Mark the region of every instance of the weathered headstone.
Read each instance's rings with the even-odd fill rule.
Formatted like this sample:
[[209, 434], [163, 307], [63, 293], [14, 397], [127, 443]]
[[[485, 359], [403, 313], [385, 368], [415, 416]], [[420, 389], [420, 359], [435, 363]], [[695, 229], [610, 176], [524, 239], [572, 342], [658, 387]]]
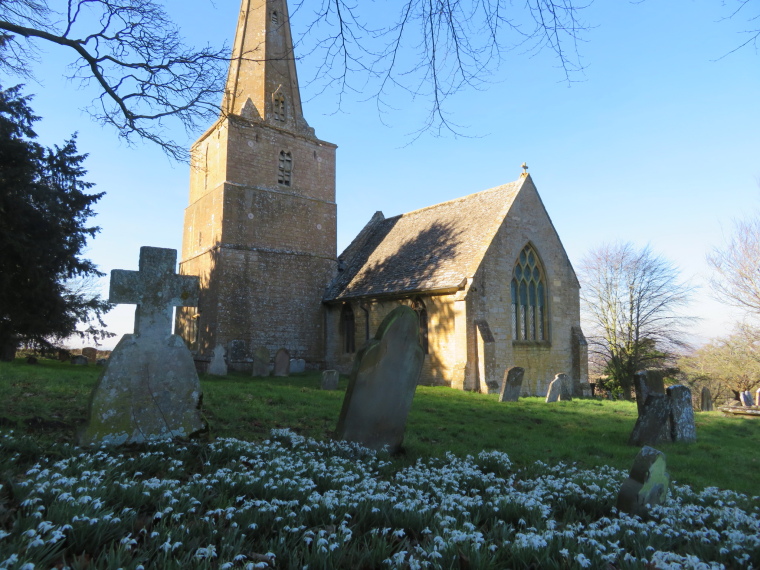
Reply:
[[424, 359], [424, 353], [420, 340], [418, 315], [408, 306], [399, 306], [389, 313], [381, 324], [374, 339], [370, 340], [357, 354], [342, 407], [336, 431], [340, 439], [357, 442], [367, 447], [378, 449], [387, 445], [392, 453], [398, 451], [403, 441], [407, 419], [412, 403]]
[[551, 403], [559, 401], [562, 389], [562, 380], [557, 374], [551, 382], [548, 388], [545, 403]]
[[321, 390], [337, 390], [338, 386], [339, 378], [339, 374], [337, 370], [326, 370], [322, 372], [321, 385]]
[[89, 362], [96, 362], [97, 358], [97, 349], [93, 347], [86, 347], [81, 349], [81, 354], [87, 358]]
[[505, 372], [499, 397], [499, 402], [514, 402], [518, 401], [521, 390], [524, 374], [524, 368], [520, 367], [511, 367]]
[[60, 362], [64, 362], [69, 361], [71, 357], [71, 353], [69, 350], [65, 349], [59, 349], [58, 352], [58, 359]]
[[175, 275], [176, 250], [147, 247], [141, 247], [140, 252], [139, 271], [112, 270], [110, 285], [110, 303], [136, 304], [134, 334], [124, 335], [112, 353], [93, 391], [90, 402], [89, 421], [80, 438], [81, 445], [136, 443], [157, 439], [189, 436], [207, 428], [200, 414], [201, 390], [193, 359], [183, 339], [171, 333], [173, 306], [196, 306], [199, 293], [199, 277]]
[[87, 366], [89, 362], [89, 360], [86, 356], [82, 355], [73, 355], [70, 359], [71, 364], [76, 365], [83, 366]]
[[670, 400], [666, 395], [650, 393], [644, 405], [642, 413], [638, 417], [635, 425], [629, 439], [629, 445], [641, 446], [646, 445], [655, 445], [660, 442], [665, 441], [670, 441]]
[[300, 373], [305, 372], [305, 359], [290, 359], [290, 373]]
[[617, 509], [622, 512], [643, 517], [647, 517], [650, 506], [662, 504], [665, 500], [668, 492], [670, 479], [666, 469], [666, 458], [663, 453], [649, 446], [644, 446], [636, 457], [628, 478], [623, 482], [617, 498]]
[[713, 411], [714, 410], [710, 389], [706, 386], [702, 388], [700, 402], [700, 407], [702, 411]]
[[670, 402], [670, 419], [671, 441], [678, 443], [690, 443], [696, 441], [697, 437], [692, 402], [691, 391], [687, 386], [679, 385], [674, 385], [667, 388], [667, 396]]
[[265, 347], [256, 347], [253, 351], [252, 376], [261, 377], [269, 376], [270, 370], [269, 366], [270, 364], [270, 351]]
[[573, 384], [571, 378], [566, 374], [562, 373], [554, 376], [560, 380], [560, 392], [559, 401], [571, 401], [573, 393]]
[[208, 367], [207, 372], [208, 374], [218, 376], [226, 376], [228, 372], [227, 365], [225, 359], [225, 350], [223, 346], [219, 344], [215, 348], [213, 357]]
[[285, 348], [280, 348], [276, 353], [274, 359], [274, 368], [273, 372], [274, 376], [281, 377], [288, 376], [290, 372], [290, 356], [289, 351]]
[[664, 375], [661, 371], [655, 370], [644, 370], [637, 372], [634, 376], [634, 387], [638, 413], [640, 416], [648, 395], [652, 393], [657, 394], [665, 395], [664, 380]]
[[760, 407], [760, 388], [757, 389], [755, 396], [755, 406], [756, 406]]
[[742, 405], [745, 407], [751, 407], [753, 404], [753, 402], [751, 394], [749, 391], [744, 391], [740, 393]]

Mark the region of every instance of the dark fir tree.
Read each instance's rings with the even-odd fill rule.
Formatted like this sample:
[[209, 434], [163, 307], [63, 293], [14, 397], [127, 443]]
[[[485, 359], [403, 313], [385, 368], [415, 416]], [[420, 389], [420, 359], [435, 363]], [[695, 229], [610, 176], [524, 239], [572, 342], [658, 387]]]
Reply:
[[94, 213], [91, 206], [104, 194], [87, 194], [92, 185], [81, 178], [86, 174], [82, 164], [87, 155], [78, 154], [74, 136], [60, 147], [46, 148], [37, 143], [33, 125], [37, 120], [28, 104], [29, 98], [21, 95], [20, 87], [0, 89], [0, 360], [10, 360], [19, 342], [42, 346], [77, 333], [77, 324], [84, 323], [87, 329], [78, 333], [98, 339], [108, 335], [103, 329], [102, 315], [110, 306], [97, 295], [90, 294], [70, 284], [90, 276], [102, 276], [93, 263], [81, 256], [87, 240], [98, 232], [99, 228], [88, 225], [87, 221]]

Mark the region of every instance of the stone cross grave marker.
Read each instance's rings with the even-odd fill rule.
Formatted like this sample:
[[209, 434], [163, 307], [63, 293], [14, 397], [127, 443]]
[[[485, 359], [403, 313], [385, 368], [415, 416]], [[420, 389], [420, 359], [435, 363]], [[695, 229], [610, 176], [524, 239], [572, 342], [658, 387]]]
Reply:
[[218, 376], [227, 376], [228, 368], [225, 359], [225, 350], [223, 346], [218, 343], [214, 350], [213, 358], [212, 359], [207, 370], [208, 374]]
[[90, 403], [89, 420], [79, 439], [82, 445], [140, 443], [148, 440], [190, 436], [207, 428], [200, 414], [201, 389], [193, 359], [182, 338], [171, 333], [172, 310], [173, 306], [196, 306], [199, 293], [199, 277], [175, 275], [176, 250], [142, 246], [140, 250], [139, 271], [112, 270], [109, 302], [116, 303], [138, 304], [135, 314], [135, 333], [124, 335], [112, 353], [93, 391]]
[[714, 410], [710, 389], [706, 386], [702, 388], [700, 402], [700, 407], [702, 411], [713, 411]]
[[412, 309], [406, 306], [399, 306], [389, 313], [381, 324], [374, 339], [370, 340], [357, 354], [342, 407], [336, 431], [338, 438], [359, 443], [369, 448], [378, 449], [388, 445], [391, 453], [397, 452], [402, 445], [407, 421], [424, 359], [424, 352], [420, 341], [418, 316]]
[[663, 453], [649, 446], [644, 446], [640, 451], [635, 459], [628, 479], [623, 482], [617, 498], [617, 509], [622, 512], [643, 517], [648, 516], [649, 506], [661, 504], [665, 501], [668, 492], [670, 479], [666, 469], [666, 458]]
[[524, 368], [520, 367], [512, 367], [505, 371], [498, 402], [514, 402], [518, 401], [521, 390], [524, 374]]
[[265, 347], [261, 346], [253, 349], [253, 355], [252, 376], [257, 377], [265, 377], [270, 375], [270, 351]]
[[321, 385], [321, 390], [337, 390], [338, 386], [339, 378], [339, 374], [337, 370], [326, 370], [322, 372]]
[[280, 348], [276, 353], [274, 359], [274, 368], [273, 372], [274, 376], [281, 377], [289, 376], [290, 372], [290, 352], [285, 348]]

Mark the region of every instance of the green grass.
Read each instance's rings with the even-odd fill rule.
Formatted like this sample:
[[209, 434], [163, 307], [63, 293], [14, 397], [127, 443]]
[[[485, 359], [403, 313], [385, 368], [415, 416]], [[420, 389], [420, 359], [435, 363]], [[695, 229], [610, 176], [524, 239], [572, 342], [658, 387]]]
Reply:
[[[635, 403], [580, 399], [548, 405], [540, 398], [522, 398], [518, 403], [499, 403], [496, 396], [457, 391], [443, 387], [418, 387], [406, 432], [404, 453], [396, 460], [406, 466], [421, 457], [442, 456], [448, 451], [460, 456], [490, 449], [505, 451], [516, 466], [526, 466], [538, 460], [550, 463], [566, 462], [589, 468], [608, 465], [627, 471], [638, 450], [626, 444], [636, 419]], [[225, 378], [202, 376], [205, 414], [210, 423], [212, 436], [256, 441], [267, 438], [271, 429], [287, 427], [302, 435], [325, 441], [333, 435], [348, 379], [342, 377], [338, 392], [320, 391], [320, 373], [307, 373], [286, 378], [251, 378], [243, 374], [233, 374]], [[83, 367], [42, 359], [38, 365], [29, 365], [20, 359], [12, 363], [0, 363], [0, 428], [30, 433], [43, 444], [74, 441], [77, 427], [86, 420], [87, 399], [101, 369], [93, 366]], [[692, 445], [672, 444], [657, 446], [666, 453], [671, 479], [699, 489], [710, 486], [756, 495], [760, 484], [760, 455], [755, 451], [760, 438], [760, 420], [743, 417], [724, 417], [720, 412], [696, 413], [698, 441]]]

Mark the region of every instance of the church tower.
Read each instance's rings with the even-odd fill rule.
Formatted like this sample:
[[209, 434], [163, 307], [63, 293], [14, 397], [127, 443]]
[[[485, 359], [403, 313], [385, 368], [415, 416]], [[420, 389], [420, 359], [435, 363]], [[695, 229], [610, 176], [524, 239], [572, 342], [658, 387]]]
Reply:
[[231, 368], [249, 369], [253, 350], [263, 346], [273, 352], [283, 346], [292, 356], [316, 365], [324, 361], [324, 317], [320, 301], [336, 267], [335, 145], [319, 140], [303, 118], [286, 0], [243, 0], [219, 120], [193, 145], [189, 205], [185, 210], [181, 273], [201, 277], [201, 295], [198, 309], [183, 309], [178, 313], [177, 328], [201, 360], [210, 355], [217, 344], [225, 345]]

